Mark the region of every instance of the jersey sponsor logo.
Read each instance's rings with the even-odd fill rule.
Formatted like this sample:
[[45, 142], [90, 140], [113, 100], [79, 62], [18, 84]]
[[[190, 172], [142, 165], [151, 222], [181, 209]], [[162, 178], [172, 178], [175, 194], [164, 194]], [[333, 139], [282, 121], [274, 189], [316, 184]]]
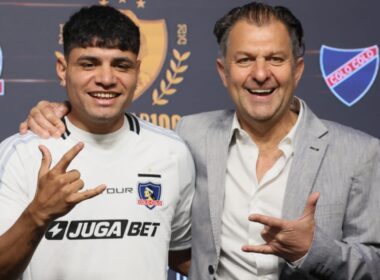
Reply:
[[[5, 92], [5, 84], [3, 79], [0, 79], [0, 96], [3, 96]], [[0, 49], [0, 78], [2, 74], [3, 60], [3, 56], [1, 46]]]
[[50, 224], [45, 234], [45, 238], [48, 240], [61, 240], [65, 237], [70, 240], [87, 239], [119, 239], [125, 236], [135, 236], [154, 237], [160, 224], [161, 223], [151, 222], [131, 221], [124, 219], [126, 220], [93, 220], [67, 221], [55, 221]]
[[129, 194], [133, 193], [133, 188], [125, 187], [107, 187], [106, 190], [106, 194], [114, 195], [123, 194]]
[[49, 225], [48, 229], [45, 234], [45, 238], [49, 240], [59, 240], [63, 239], [68, 223], [67, 221], [54, 221]]
[[161, 196], [161, 186], [160, 184], [156, 184], [149, 182], [145, 183], [139, 183], [138, 188], [139, 199], [138, 202], [139, 205], [144, 205], [149, 209], [151, 210], [157, 206], [162, 206], [162, 201], [160, 200]]
[[379, 51], [376, 45], [370, 47], [358, 49], [340, 49], [322, 45], [320, 52], [320, 65], [322, 74], [327, 85], [336, 97], [343, 103], [348, 106], [352, 106], [365, 96], [365, 95], [371, 87], [377, 75], [379, 62]]

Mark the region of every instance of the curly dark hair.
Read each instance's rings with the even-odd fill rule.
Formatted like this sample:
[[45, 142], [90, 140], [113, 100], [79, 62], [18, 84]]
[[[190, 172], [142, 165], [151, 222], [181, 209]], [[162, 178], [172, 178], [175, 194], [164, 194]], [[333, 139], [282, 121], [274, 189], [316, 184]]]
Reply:
[[235, 23], [241, 20], [246, 20], [249, 22], [259, 26], [263, 25], [274, 19], [280, 21], [286, 26], [292, 41], [292, 46], [293, 54], [295, 58], [304, 56], [305, 47], [303, 35], [303, 30], [301, 22], [294, 16], [290, 10], [282, 6], [271, 6], [267, 4], [256, 2], [252, 2], [240, 7], [237, 7], [231, 10], [216, 22], [214, 29], [214, 34], [220, 47], [222, 55], [225, 56], [227, 49], [227, 42], [230, 30], [231, 30]]
[[63, 28], [63, 43], [64, 53], [67, 58], [73, 48], [79, 47], [84, 48], [89, 47], [112, 48], [117, 48], [123, 51], [130, 51], [138, 56], [140, 45], [140, 33], [139, 29], [133, 21], [125, 15], [113, 7], [107, 6], [94, 5], [89, 7], [83, 7], [77, 12], [73, 14]]

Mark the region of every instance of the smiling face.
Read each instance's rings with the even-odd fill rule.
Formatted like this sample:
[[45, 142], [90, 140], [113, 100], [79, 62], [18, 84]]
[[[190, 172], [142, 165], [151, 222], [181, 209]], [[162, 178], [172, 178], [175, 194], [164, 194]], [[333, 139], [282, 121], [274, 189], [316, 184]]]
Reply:
[[294, 91], [302, 74], [304, 65], [302, 58], [294, 59], [292, 52], [291, 39], [285, 25], [274, 19], [265, 24], [258, 26], [245, 20], [238, 21], [232, 28], [228, 37], [226, 54], [224, 58], [218, 59], [217, 64], [218, 71], [235, 104], [239, 121], [243, 129], [249, 131], [257, 125], [271, 127], [275, 124], [281, 124], [293, 117], [290, 109], [290, 105]]
[[110, 49], [94, 47], [82, 48], [77, 47], [71, 50], [67, 59], [62, 58], [57, 61], [57, 73], [66, 89], [72, 109], [68, 116], [71, 122], [80, 128], [86, 131], [99, 134], [109, 133], [117, 130], [122, 126], [124, 118], [124, 111], [131, 103], [136, 88], [140, 62], [137, 60], [137, 56], [129, 51], [123, 51], [119, 49]]

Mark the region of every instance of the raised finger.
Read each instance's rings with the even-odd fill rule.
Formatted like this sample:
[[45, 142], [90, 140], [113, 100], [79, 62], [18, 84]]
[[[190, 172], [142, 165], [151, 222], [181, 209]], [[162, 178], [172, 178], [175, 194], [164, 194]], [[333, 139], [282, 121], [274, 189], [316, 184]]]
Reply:
[[257, 222], [269, 227], [282, 228], [284, 223], [284, 220], [273, 217], [258, 214], [254, 214], [249, 216], [249, 220], [253, 222]]
[[71, 162], [78, 154], [83, 148], [84, 146], [83, 142], [79, 142], [74, 146], [67, 152], [66, 152], [54, 167], [54, 171], [61, 173], [65, 173], [67, 168]]
[[38, 178], [40, 178], [48, 172], [50, 168], [51, 162], [51, 156], [50, 152], [47, 147], [46, 147], [43, 145], [39, 145], [39, 150], [40, 150], [42, 155], [41, 164], [38, 174]]
[[69, 202], [76, 204], [96, 196], [100, 194], [106, 189], [106, 185], [102, 184], [103, 185], [100, 185], [95, 188], [89, 189], [81, 192], [73, 193], [70, 197]]
[[242, 246], [242, 250], [245, 252], [257, 253], [264, 254], [273, 254], [275, 253], [272, 247], [268, 246], [270, 245], [262, 244], [264, 245], [246, 245]]
[[320, 193], [318, 192], [314, 192], [309, 196], [304, 209], [302, 217], [304, 217], [310, 215], [314, 216], [316, 208], [317, 203], [320, 196]]

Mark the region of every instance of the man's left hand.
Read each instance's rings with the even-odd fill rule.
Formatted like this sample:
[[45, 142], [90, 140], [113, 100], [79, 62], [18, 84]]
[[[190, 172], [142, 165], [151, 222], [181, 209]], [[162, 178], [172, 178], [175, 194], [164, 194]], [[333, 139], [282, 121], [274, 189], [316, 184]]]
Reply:
[[242, 247], [242, 251], [265, 254], [272, 254], [282, 258], [289, 262], [293, 262], [300, 259], [307, 254], [313, 240], [315, 225], [315, 221], [314, 217], [319, 194], [315, 192], [310, 195], [305, 206], [302, 216], [296, 220], [285, 220], [258, 214], [249, 215], [249, 221], [256, 222], [263, 224], [264, 228], [261, 233], [262, 238], [265, 240], [266, 244], [258, 245], [245, 245]]

